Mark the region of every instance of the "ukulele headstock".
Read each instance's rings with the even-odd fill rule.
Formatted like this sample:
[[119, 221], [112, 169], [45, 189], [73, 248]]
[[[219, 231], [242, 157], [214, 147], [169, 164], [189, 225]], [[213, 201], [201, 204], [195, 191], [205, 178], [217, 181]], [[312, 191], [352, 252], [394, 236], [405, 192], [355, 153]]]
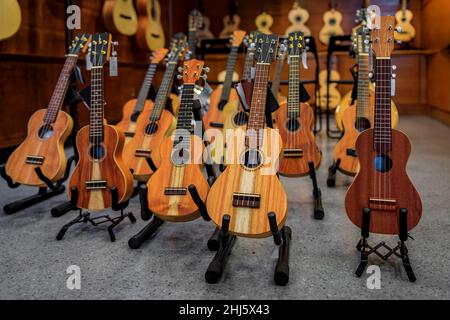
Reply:
[[204, 61], [200, 60], [192, 59], [193, 60], [185, 61], [182, 67], [179, 68], [179, 72], [182, 73], [177, 77], [183, 80], [184, 85], [188, 84], [193, 85], [201, 78], [206, 79], [206, 73], [209, 72], [209, 68], [205, 67], [204, 66]]
[[169, 50], [165, 48], [161, 48], [156, 50], [152, 53], [151, 59], [151, 63], [154, 64], [159, 64], [165, 57], [168, 54]]
[[232, 35], [231, 38], [231, 42], [233, 47], [239, 47], [243, 41], [246, 34], [246, 32], [241, 30], [235, 30]]
[[91, 48], [91, 61], [93, 67], [101, 67], [109, 61], [111, 49], [112, 39], [112, 35], [108, 33], [100, 33], [92, 35]]
[[71, 44], [69, 48], [69, 54], [78, 55], [81, 53], [86, 53], [88, 46], [91, 41], [92, 37], [91, 35], [87, 33], [83, 33], [83, 34], [78, 35], [73, 39]]
[[248, 48], [246, 49], [254, 49], [255, 47], [256, 35], [257, 37], [258, 31], [251, 31], [245, 36], [243, 41], [245, 46]]
[[290, 32], [288, 36], [288, 54], [290, 57], [293, 56], [300, 56], [305, 50], [305, 40], [303, 32]]
[[354, 34], [353, 37], [353, 42], [354, 52], [356, 52], [356, 54], [368, 54], [370, 53], [371, 45], [371, 34], [370, 30], [366, 27], [365, 26], [361, 26], [356, 29]]
[[256, 50], [255, 55], [257, 63], [270, 63], [275, 59], [276, 51], [277, 53], [278, 42], [279, 36], [273, 34], [269, 35], [258, 33], [256, 40]]
[[168, 63], [169, 62], [176, 62], [182, 59], [183, 59], [188, 47], [187, 42], [186, 36], [182, 33], [178, 33], [174, 35], [175, 36], [171, 39], [170, 52], [167, 58]]
[[381, 16], [380, 19], [380, 23], [379, 28], [375, 27], [372, 32], [373, 49], [377, 58], [390, 58], [391, 54], [394, 49], [394, 38], [395, 18], [392, 16]]
[[191, 11], [188, 18], [188, 27], [190, 31], [195, 31], [201, 28], [203, 24], [203, 18], [202, 14], [197, 10], [195, 9]]

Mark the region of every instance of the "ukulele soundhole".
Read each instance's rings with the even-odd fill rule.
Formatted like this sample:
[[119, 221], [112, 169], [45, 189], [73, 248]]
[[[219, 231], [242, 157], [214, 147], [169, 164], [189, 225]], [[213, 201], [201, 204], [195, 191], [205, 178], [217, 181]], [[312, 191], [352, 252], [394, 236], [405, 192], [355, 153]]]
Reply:
[[92, 159], [97, 160], [101, 160], [105, 157], [106, 153], [106, 152], [105, 148], [101, 145], [93, 145], [90, 147], [89, 154], [91, 158]]
[[290, 118], [286, 123], [286, 129], [291, 132], [295, 132], [296, 131], [300, 128], [300, 124], [298, 120], [295, 118]]
[[235, 124], [235, 125], [240, 126], [245, 125], [248, 121], [248, 114], [246, 112], [240, 111], [242, 112], [238, 112], [234, 117], [233, 120]]
[[53, 128], [49, 125], [45, 125], [41, 127], [38, 132], [38, 135], [40, 139], [48, 139], [53, 136]]
[[392, 167], [392, 160], [388, 155], [380, 154], [376, 156], [374, 160], [374, 166], [377, 172], [381, 172], [382, 173], [390, 171]]
[[259, 150], [255, 149], [250, 149], [245, 151], [243, 155], [243, 159], [241, 159], [241, 162], [244, 167], [251, 170], [254, 169], [258, 168], [262, 163], [263, 158], [261, 153]]
[[152, 122], [148, 124], [147, 125], [145, 129], [145, 133], [148, 135], [151, 135], [155, 133], [158, 129], [158, 124], [156, 122]]
[[329, 25], [333, 26], [336, 25], [336, 19], [329, 19]]
[[130, 118], [132, 122], [136, 122], [140, 114], [141, 113], [137, 111], [133, 113]]
[[300, 16], [296, 16], [295, 19], [296, 22], [299, 23], [302, 21], [302, 17]]
[[172, 150], [172, 154], [171, 158], [172, 162], [175, 166], [182, 166], [190, 163], [190, 155], [189, 151], [184, 148], [180, 146], [181, 147], [176, 147]]
[[362, 132], [370, 128], [371, 126], [371, 124], [369, 120], [363, 117], [357, 117], [356, 120], [355, 124], [355, 128], [360, 132]]

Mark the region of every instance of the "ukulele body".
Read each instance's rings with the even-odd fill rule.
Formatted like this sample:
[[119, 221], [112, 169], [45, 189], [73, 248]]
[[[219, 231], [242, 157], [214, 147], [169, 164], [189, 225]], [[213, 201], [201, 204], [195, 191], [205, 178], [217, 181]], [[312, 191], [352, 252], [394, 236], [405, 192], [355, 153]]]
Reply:
[[[316, 93], [316, 100], [318, 100], [322, 111], [326, 111], [327, 99], [327, 70], [322, 70], [319, 75], [319, 90], [317, 95]], [[329, 86], [328, 98], [329, 102], [329, 109], [334, 110], [339, 104], [341, 100], [341, 96], [340, 92], [336, 89], [337, 83], [330, 83]], [[340, 80], [340, 76], [338, 72], [334, 70], [331, 70], [330, 75], [330, 80], [335, 81]], [[320, 94], [320, 99], [318, 98]]]
[[154, 106], [151, 106], [144, 110], [139, 116], [136, 123], [136, 128], [134, 136], [129, 143], [124, 146], [123, 157], [125, 163], [132, 172], [135, 179], [146, 183], [153, 172], [146, 161], [146, 157], [149, 155], [157, 168], [161, 165], [160, 147], [166, 137], [170, 136], [176, 125], [176, 121], [173, 115], [168, 110], [163, 110], [160, 119], [155, 122], [150, 122], [149, 119]]
[[12, 36], [19, 30], [21, 23], [21, 19], [22, 15], [20, 6], [17, 0], [2, 0], [0, 6], [0, 19], [1, 23], [0, 28], [0, 40], [6, 39]]
[[228, 102], [225, 106], [222, 113], [223, 113], [224, 125], [224, 129], [232, 129], [243, 128], [247, 123], [249, 115], [242, 107], [240, 103], [239, 99], [233, 100]]
[[[231, 218], [229, 228], [230, 233], [245, 237], [260, 238], [272, 235], [267, 214], [272, 211], [276, 213], [278, 227], [283, 228], [287, 215], [287, 200], [285, 191], [276, 173], [276, 165], [281, 147], [281, 139], [275, 130], [266, 127], [267, 135], [263, 141], [263, 145], [261, 149], [263, 160], [263, 165], [255, 169], [246, 168], [238, 162], [245, 152], [244, 144], [246, 131], [237, 129], [235, 133], [234, 143], [227, 143], [227, 153], [230, 152], [234, 160], [229, 163], [224, 171], [218, 178], [211, 188], [206, 204], [209, 215], [214, 223], [220, 228], [223, 216], [227, 213]], [[260, 197], [258, 209], [244, 206], [237, 206], [233, 204], [236, 194], [250, 194]]]
[[[27, 132], [27, 136], [24, 141], [20, 144], [10, 156], [6, 164], [6, 172], [15, 182], [26, 185], [33, 186], [45, 186], [45, 184], [37, 175], [34, 168], [39, 166], [43, 174], [52, 181], [54, 182], [63, 177], [66, 167], [66, 156], [64, 150], [64, 142], [71, 133], [73, 126], [73, 120], [67, 113], [61, 110], [59, 111], [55, 121], [52, 125], [53, 133], [49, 138], [40, 138], [39, 135], [47, 109], [40, 109], [31, 116], [28, 123]], [[30, 164], [26, 163], [28, 156], [35, 157], [42, 157], [42, 164]]]
[[311, 34], [311, 30], [304, 24], [308, 21], [309, 17], [309, 12], [306, 10], [300, 7], [295, 3], [293, 9], [291, 9], [288, 15], [289, 21], [291, 22], [291, 26], [290, 26], [286, 29], [285, 34], [287, 35], [292, 32], [303, 32], [304, 36], [310, 36]]
[[270, 29], [273, 24], [273, 17], [265, 12], [264, 12], [262, 13], [256, 17], [255, 21], [255, 25], [256, 25], [258, 31], [265, 34], [272, 34], [271, 30]]
[[[203, 142], [201, 138], [191, 135], [191, 155], [192, 163], [181, 166], [174, 165], [171, 158], [173, 147], [172, 137], [166, 138], [161, 145], [161, 165], [156, 172], [152, 175], [147, 183], [148, 189], [148, 207], [157, 217], [163, 220], [178, 222], [190, 221], [198, 218], [200, 214], [197, 206], [194, 202], [188, 190], [189, 185], [194, 184], [196, 187], [201, 199], [205, 202], [209, 186], [203, 174], [202, 170]], [[177, 195], [166, 195], [166, 189], [167, 187], [184, 189], [185, 193]]]
[[[132, 99], [127, 101], [123, 107], [122, 112], [122, 118], [119, 123], [115, 124], [116, 128], [120, 130], [125, 136], [125, 145], [129, 143], [134, 135], [136, 131], [137, 121], [139, 114], [135, 114], [134, 110], [138, 99]], [[153, 107], [153, 102], [150, 100], [146, 100], [145, 104], [144, 104], [142, 113], [152, 109]]]
[[[277, 126], [283, 142], [283, 148], [280, 156], [279, 169], [279, 173], [284, 176], [303, 176], [309, 174], [309, 169], [308, 162], [312, 161], [316, 170], [320, 164], [321, 158], [321, 153], [316, 143], [312, 128], [314, 119], [314, 115], [311, 107], [306, 103], [300, 103], [300, 117], [290, 120], [287, 114], [287, 103], [282, 104], [277, 112]], [[296, 154], [294, 155], [289, 152], [284, 153], [287, 149]], [[296, 129], [295, 131], [291, 131], [287, 128]]]
[[357, 226], [361, 228], [362, 224], [362, 214], [364, 208], [371, 208], [369, 231], [373, 233], [390, 234], [399, 234], [399, 211], [402, 207], [408, 210], [407, 223], [407, 229], [411, 231], [418, 223], [422, 214], [422, 206], [420, 196], [407, 175], [406, 168], [411, 149], [411, 145], [407, 136], [399, 130], [392, 129], [392, 150], [386, 153], [392, 161], [392, 166], [389, 171], [382, 173], [375, 171], [375, 160], [377, 153], [374, 149], [374, 129], [369, 129], [359, 134], [356, 144], [356, 149], [360, 164], [360, 169], [347, 192], [345, 199], [345, 206], [348, 217]]
[[116, 31], [124, 35], [129, 36], [136, 34], [138, 27], [138, 17], [133, 5], [133, 1], [129, 0], [106, 0], [103, 7], [102, 11], [103, 19], [104, 23], [108, 30], [112, 32]]
[[[147, 5], [146, 5], [148, 21], [145, 31], [145, 40], [150, 50], [154, 50], [162, 48], [165, 46], [165, 37], [161, 22], [161, 10], [159, 2], [157, 0], [151, 1], [153, 0], [147, 0]], [[155, 12], [153, 17], [152, 12]], [[154, 6], [152, 9], [152, 4]]]
[[203, 23], [202, 27], [197, 30], [196, 34], [197, 42], [197, 46], [200, 47], [201, 45], [201, 40], [204, 39], [210, 39], [214, 38], [214, 35], [210, 29], [210, 25], [211, 23], [209, 18], [205, 16], [203, 16]]
[[323, 17], [324, 25], [319, 33], [319, 41], [325, 45], [328, 45], [331, 36], [339, 35], [343, 35], [344, 32], [341, 26], [342, 19], [342, 15], [339, 11], [335, 10], [330, 10], [325, 13]]
[[[224, 124], [224, 120], [223, 109], [221, 110], [219, 109], [219, 105], [221, 101], [221, 97], [223, 85], [219, 85], [210, 95], [210, 106], [203, 118], [204, 125], [206, 130], [212, 128], [216, 128], [221, 129]], [[239, 99], [238, 95], [235, 89], [231, 87], [228, 102], [234, 101], [238, 101]]]
[[[99, 160], [94, 160], [90, 155], [91, 144], [89, 137], [89, 125], [81, 128], [77, 135], [77, 148], [79, 152], [79, 161], [70, 179], [68, 190], [69, 197], [72, 196], [71, 188], [76, 186], [78, 193], [78, 197], [77, 206], [82, 209], [93, 210], [103, 210], [112, 206], [111, 187], [116, 187], [118, 195], [118, 202], [121, 203], [127, 200], [131, 197], [134, 188], [132, 175], [122, 159], [122, 152], [125, 138], [124, 135], [113, 126], [104, 124], [104, 141], [102, 144], [105, 153], [103, 158]], [[106, 187], [102, 189], [88, 190], [87, 185], [88, 181], [105, 181]]]
[[241, 19], [236, 13], [231, 19], [230, 15], [226, 15], [223, 19], [223, 23], [224, 27], [221, 32], [219, 36], [221, 38], [226, 38], [230, 37], [233, 33], [234, 31], [239, 30], [239, 26]]
[[413, 13], [410, 10], [406, 9], [405, 11], [404, 18], [402, 10], [400, 10], [396, 13], [395, 18], [397, 23], [395, 28], [399, 27], [401, 28], [401, 32], [396, 32], [394, 33], [394, 37], [397, 41], [408, 42], [412, 40], [415, 36], [415, 29], [412, 25], [411, 22], [413, 17]]

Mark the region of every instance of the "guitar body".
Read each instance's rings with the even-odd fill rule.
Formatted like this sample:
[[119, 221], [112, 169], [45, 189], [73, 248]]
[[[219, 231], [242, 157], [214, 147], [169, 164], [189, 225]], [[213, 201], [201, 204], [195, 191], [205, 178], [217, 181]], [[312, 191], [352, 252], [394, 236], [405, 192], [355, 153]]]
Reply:
[[[316, 93], [316, 100], [318, 100], [322, 111], [326, 111], [327, 99], [327, 80], [326, 82], [327, 74], [327, 70], [322, 70], [319, 75], [319, 86], [320, 84], [319, 90], [317, 95]], [[336, 89], [337, 83], [330, 83], [328, 95], [329, 105], [330, 110], [336, 109], [339, 104], [341, 100], [341, 96], [340, 92]], [[340, 76], [338, 72], [334, 70], [331, 70], [330, 75], [330, 80], [336, 81], [340, 80]], [[320, 99], [318, 98], [320, 94]]]
[[[218, 126], [214, 126], [214, 124], [220, 124], [224, 125], [224, 119], [223, 110], [220, 110], [219, 107], [222, 91], [223, 86], [219, 85], [211, 94], [210, 99], [210, 106], [203, 118], [204, 124], [205, 126], [205, 130], [212, 128], [217, 128], [222, 129]], [[228, 103], [232, 101], [239, 101], [238, 95], [235, 89], [231, 87]]]
[[319, 35], [319, 39], [322, 44], [328, 45], [331, 36], [339, 35], [343, 35], [344, 32], [341, 26], [342, 19], [342, 15], [339, 11], [335, 10], [328, 10], [323, 16], [323, 20], [325, 24], [320, 31]]
[[[264, 163], [261, 167], [254, 169], [249, 169], [240, 164], [236, 160], [232, 163], [227, 165], [225, 170], [212, 186], [206, 203], [208, 212], [212, 220], [217, 226], [221, 226], [223, 217], [226, 213], [231, 216], [229, 228], [230, 233], [240, 236], [258, 238], [270, 236], [271, 232], [267, 215], [270, 212], [276, 212], [277, 223], [279, 228], [283, 226], [287, 217], [287, 201], [286, 194], [279, 179], [276, 174], [276, 170], [272, 172], [266, 172]], [[239, 207], [233, 205], [234, 193], [256, 194], [260, 196], [260, 203], [259, 208]], [[267, 128], [268, 133], [267, 137], [276, 137], [278, 140], [278, 147], [272, 145], [272, 139], [264, 139], [261, 150], [270, 150], [273, 154], [263, 155], [264, 161], [269, 161], [265, 157], [270, 157], [272, 165], [276, 160], [280, 152], [281, 142], [279, 135], [275, 135], [275, 131], [271, 129]], [[242, 144], [234, 143], [233, 148], [228, 152], [233, 152], [234, 159], [240, 159], [245, 150], [239, 150]], [[235, 141], [244, 141], [245, 130], [240, 130], [243, 135]]]
[[116, 31], [124, 35], [129, 36], [136, 34], [138, 27], [138, 19], [137, 14], [134, 8], [132, 0], [106, 0], [102, 9], [103, 23], [104, 21], [105, 26], [109, 31], [114, 32]]
[[236, 13], [231, 19], [230, 15], [226, 15], [223, 20], [223, 23], [224, 27], [221, 32], [219, 36], [221, 38], [227, 38], [231, 35], [232, 35], [234, 31], [239, 30], [239, 26], [241, 19]]
[[[161, 145], [161, 165], [156, 172], [152, 175], [147, 184], [148, 188], [148, 205], [150, 210], [160, 219], [177, 222], [190, 221], [196, 219], [200, 216], [197, 205], [193, 201], [187, 188], [194, 183], [201, 198], [205, 202], [209, 186], [202, 172], [201, 162], [203, 147], [202, 139], [191, 134], [191, 154], [195, 159], [193, 163], [182, 166], [177, 166], [173, 164], [171, 157], [173, 146], [173, 142], [171, 137], [165, 139]], [[185, 188], [186, 192], [184, 195], [165, 195], [166, 187], [170, 187]], [[197, 149], [197, 155], [193, 150]]]
[[[170, 136], [175, 127], [176, 123], [175, 119], [169, 111], [163, 109], [160, 120], [156, 122], [152, 128], [155, 132], [151, 133], [153, 130], [149, 130], [147, 134], [145, 130], [151, 127], [147, 127], [152, 110], [152, 104], [139, 115], [136, 125], [135, 135], [128, 144], [125, 145], [123, 153], [123, 160], [130, 170], [132, 170], [134, 178], [139, 181], [147, 181], [153, 172], [150, 168], [145, 157], [148, 153], [157, 168], [161, 165], [161, 155], [159, 151], [162, 143], [166, 137]], [[142, 154], [144, 150], [146, 153]]]
[[[374, 129], [369, 129], [359, 134], [356, 144], [356, 150], [358, 154], [361, 168], [346, 194], [345, 203], [347, 214], [351, 221], [360, 228], [362, 227], [362, 216], [363, 208], [371, 208], [370, 225], [369, 232], [385, 234], [399, 234], [399, 212], [400, 208], [406, 208], [408, 211], [407, 222], [407, 229], [411, 231], [418, 223], [422, 214], [422, 204], [418, 193], [408, 176], [406, 172], [407, 161], [409, 157], [411, 149], [411, 145], [407, 136], [399, 130], [392, 129], [392, 143], [393, 149], [386, 154], [392, 159], [392, 168], [388, 171], [384, 173], [378, 173], [374, 167], [374, 160], [377, 154], [373, 149], [374, 143]], [[389, 205], [378, 202], [369, 201], [370, 198], [377, 199], [387, 199], [392, 200], [392, 204]]]
[[[115, 125], [116, 128], [122, 132], [125, 136], [125, 145], [129, 143], [133, 136], [136, 131], [137, 121], [139, 114], [135, 114], [134, 110], [138, 99], [132, 99], [127, 101], [124, 106], [122, 110], [122, 118], [120, 122]], [[144, 113], [152, 109], [154, 103], [150, 100], [147, 100], [144, 105], [142, 113]]]
[[306, 36], [310, 36], [311, 34], [311, 30], [304, 24], [308, 21], [309, 17], [309, 12], [306, 10], [294, 4], [294, 8], [289, 11], [288, 17], [292, 25], [288, 27], [285, 32], [286, 35], [292, 32], [303, 32], [305, 37]]
[[19, 4], [17, 0], [2, 0], [0, 3], [0, 41], [8, 38], [13, 36], [19, 29], [21, 24], [21, 10]]
[[[122, 159], [122, 152], [125, 138], [124, 135], [113, 126], [104, 124], [104, 140], [103, 144], [105, 155], [102, 160], [92, 160], [89, 154], [90, 147], [89, 136], [89, 126], [82, 127], [77, 135], [77, 146], [80, 156], [79, 161], [70, 179], [68, 189], [69, 197], [72, 196], [71, 188], [75, 186], [78, 190], [78, 198], [77, 205], [79, 208], [91, 210], [103, 210], [112, 206], [111, 189], [114, 185], [117, 190], [119, 203], [123, 202], [129, 199], [134, 189], [132, 176]], [[97, 190], [88, 190], [86, 187], [86, 181], [99, 180], [106, 181], [106, 188]]]
[[401, 28], [401, 32], [396, 32], [394, 33], [394, 37], [397, 41], [408, 42], [414, 39], [415, 37], [415, 29], [412, 25], [411, 22], [413, 17], [413, 13], [410, 10], [406, 9], [404, 13], [404, 15], [401, 9], [396, 13], [395, 18], [397, 23], [395, 28], [399, 27]]
[[[40, 109], [31, 116], [28, 125], [28, 133], [25, 139], [15, 150], [9, 158], [6, 164], [6, 172], [14, 181], [25, 185], [34, 186], [46, 186], [39, 178], [35, 172], [34, 168], [38, 166], [40, 167], [44, 175], [54, 182], [62, 177], [66, 168], [66, 158], [64, 150], [64, 142], [71, 133], [73, 126], [73, 120], [66, 112], [59, 110], [56, 120], [52, 126], [53, 130], [53, 134], [47, 139], [40, 139], [39, 132], [43, 124], [44, 117], [47, 109]], [[39, 157], [43, 157], [43, 161], [41, 165], [35, 164], [26, 164], [27, 156]]]
[[257, 28], [258, 31], [265, 34], [272, 34], [272, 32], [270, 29], [273, 24], [273, 20], [272, 16], [268, 14], [265, 11], [257, 16], [255, 20], [255, 24]]
[[239, 98], [238, 100], [234, 100], [227, 103], [224, 108], [222, 112], [224, 121], [224, 129], [235, 129], [244, 127], [247, 123], [248, 119], [248, 113], [244, 111], [240, 104]]
[[147, 0], [147, 7], [146, 5], [147, 11], [148, 21], [145, 32], [145, 39], [148, 46], [150, 50], [154, 50], [165, 47], [165, 37], [161, 22], [161, 10], [159, 2], [156, 0]]
[[[287, 113], [287, 103], [283, 103], [280, 107], [277, 113], [277, 124], [283, 143], [283, 149], [280, 156], [279, 167], [279, 174], [286, 176], [303, 176], [309, 174], [308, 162], [313, 161], [314, 166], [317, 170], [321, 160], [321, 153], [316, 143], [312, 128], [314, 119], [314, 115], [311, 107], [306, 103], [300, 103], [300, 117], [296, 118], [296, 124], [289, 120]], [[294, 150], [301, 150], [301, 156], [293, 157], [285, 156], [284, 151], [285, 149]], [[293, 125], [299, 125], [298, 129], [294, 131], [287, 129]]]

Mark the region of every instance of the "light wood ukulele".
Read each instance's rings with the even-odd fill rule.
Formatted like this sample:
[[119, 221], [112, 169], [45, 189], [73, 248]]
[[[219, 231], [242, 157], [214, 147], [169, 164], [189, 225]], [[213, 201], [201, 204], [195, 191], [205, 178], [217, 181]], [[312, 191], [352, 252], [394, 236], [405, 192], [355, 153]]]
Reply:
[[263, 3], [262, 12], [257, 16], [255, 20], [255, 24], [257, 28], [258, 31], [264, 34], [272, 34], [272, 32], [270, 29], [273, 24], [273, 17], [269, 14], [266, 11], [267, 4], [266, 0], [263, 0]]
[[90, 123], [78, 131], [76, 142], [80, 157], [69, 182], [69, 197], [72, 198], [72, 188], [77, 188], [78, 193], [77, 206], [82, 209], [95, 210], [102, 210], [112, 206], [112, 199], [111, 188], [115, 187], [117, 191], [118, 202], [121, 203], [129, 199], [133, 191], [133, 179], [129, 170], [122, 161], [122, 150], [125, 136], [113, 126], [106, 124], [104, 116], [103, 67], [110, 57], [111, 35], [107, 33], [93, 35], [91, 46], [91, 60], [92, 64], [91, 77], [91, 94]]
[[136, 39], [137, 43], [141, 49], [156, 50], [165, 47], [165, 37], [161, 22], [161, 10], [159, 2], [156, 0], [137, 0], [136, 4], [139, 17], [138, 20], [138, 29], [136, 33]]
[[153, 107], [153, 102], [147, 99], [158, 64], [164, 59], [168, 52], [168, 49], [162, 48], [155, 51], [152, 55], [150, 64], [143, 82], [137, 99], [132, 99], [125, 103], [122, 113], [122, 119], [116, 126], [120, 131], [124, 133], [126, 138], [125, 145], [132, 139], [135, 133], [137, 120], [141, 112], [146, 112]]
[[411, 23], [413, 17], [413, 13], [407, 9], [407, 0], [402, 0], [402, 4], [401, 9], [396, 13], [395, 18], [397, 23], [396, 26], [396, 31], [398, 28], [398, 31], [394, 33], [395, 40], [403, 42], [408, 42], [414, 39], [416, 33], [415, 29]]
[[41, 109], [35, 112], [30, 118], [28, 125], [28, 133], [25, 139], [11, 155], [6, 164], [6, 172], [14, 181], [25, 185], [36, 186], [44, 186], [45, 184], [40, 180], [35, 171], [35, 167], [39, 167], [45, 176], [54, 182], [62, 177], [66, 168], [66, 158], [64, 150], [64, 143], [72, 130], [73, 124], [72, 118], [65, 112], [61, 110], [70, 81], [73, 70], [80, 54], [86, 52], [90, 38], [90, 34], [82, 34], [75, 37], [67, 55], [65, 63], [60, 75], [47, 109]]
[[319, 41], [325, 45], [328, 45], [331, 36], [339, 35], [343, 35], [344, 32], [341, 26], [342, 18], [342, 13], [341, 13], [335, 9], [335, 0], [330, 0], [330, 10], [324, 13], [323, 17], [324, 25], [320, 31], [319, 36]]
[[186, 38], [181, 38], [175, 42], [171, 51], [164, 76], [157, 94], [154, 105], [152, 104], [140, 114], [137, 120], [135, 133], [130, 142], [125, 146], [123, 154], [124, 161], [133, 173], [135, 179], [139, 181], [147, 181], [153, 171], [149, 166], [146, 158], [151, 158], [156, 167], [161, 166], [161, 161], [160, 148], [165, 138], [170, 136], [175, 128], [176, 122], [174, 117], [165, 107], [174, 79], [179, 61], [183, 59], [187, 47]]
[[193, 106], [194, 87], [204, 71], [204, 65], [203, 61], [193, 59], [184, 63], [182, 70], [183, 88], [181, 107], [177, 117], [177, 126], [175, 132], [172, 136], [165, 139], [161, 146], [160, 151], [162, 160], [161, 165], [148, 181], [148, 208], [161, 219], [172, 221], [189, 221], [198, 218], [200, 214], [197, 207], [188, 191], [188, 186], [194, 183], [201, 199], [205, 201], [209, 188], [208, 184], [202, 172], [203, 142], [201, 138], [192, 134]]
[[288, 27], [285, 32], [286, 35], [292, 32], [297, 32], [295, 31], [302, 32], [305, 36], [309, 36], [311, 35], [311, 31], [310, 30], [306, 25], [306, 23], [309, 19], [309, 12], [305, 9], [301, 7], [298, 0], [296, 0], [293, 5], [293, 7], [289, 12], [288, 16], [290, 23], [291, 21], [291, 26]]
[[21, 19], [22, 15], [20, 6], [17, 0], [2, 0], [0, 3], [0, 41], [8, 38], [13, 36], [19, 29], [21, 24]]
[[411, 145], [407, 136], [400, 131], [391, 128], [391, 107], [390, 102], [392, 73], [391, 56], [394, 46], [394, 16], [384, 16], [372, 32], [373, 46], [376, 57], [376, 82], [375, 105], [375, 119], [374, 128], [368, 129], [359, 134], [356, 144], [356, 149], [359, 159], [361, 168], [347, 192], [345, 199], [345, 206], [348, 217], [358, 227], [362, 228], [363, 208], [371, 209], [369, 231], [373, 233], [390, 234], [399, 234], [399, 218], [401, 209], [407, 209], [407, 230], [414, 228], [418, 223], [422, 215], [422, 206], [420, 196], [406, 173], [406, 166], [411, 149]]
[[259, 34], [256, 41], [256, 77], [251, 101], [250, 116], [246, 130], [238, 129], [234, 134], [234, 139], [227, 142], [227, 150], [230, 155], [226, 161], [227, 166], [225, 170], [211, 188], [207, 201], [207, 210], [213, 222], [220, 227], [224, 215], [230, 215], [229, 229], [230, 233], [246, 237], [266, 237], [271, 235], [268, 216], [269, 212], [276, 212], [277, 223], [280, 228], [284, 225], [287, 215], [287, 201], [286, 194], [276, 174], [276, 165], [281, 145], [280, 136], [273, 130], [265, 127], [265, 112], [270, 64], [275, 58], [277, 48], [278, 36]]
[[229, 12], [223, 19], [223, 23], [224, 27], [220, 33], [219, 37], [222, 38], [226, 38], [230, 37], [233, 33], [234, 31], [239, 30], [239, 25], [241, 20], [238, 14], [237, 13], [237, 5], [235, 0], [231, 0], [229, 6]]
[[138, 19], [136, 11], [133, 4], [133, 0], [105, 0], [102, 10], [103, 21], [108, 31], [113, 32], [118, 32], [124, 35], [129, 36], [135, 35], [138, 29]]
[[[322, 111], [326, 111], [327, 97], [329, 102], [329, 109], [333, 110], [337, 108], [341, 100], [341, 95], [338, 89], [336, 83], [329, 83], [328, 96], [327, 93], [327, 72], [328, 71], [324, 70], [319, 73], [319, 89], [316, 93], [316, 103], [321, 107]], [[335, 81], [340, 81], [340, 76], [339, 72], [335, 70], [330, 70], [330, 80]]]
[[301, 176], [309, 174], [309, 168], [308, 163], [313, 161], [315, 169], [319, 166], [321, 159], [321, 153], [316, 143], [312, 128], [314, 120], [314, 115], [312, 109], [309, 104], [300, 102], [300, 92], [299, 88], [301, 55], [305, 49], [304, 35], [300, 32], [293, 32], [288, 35], [288, 41], [289, 77], [289, 91], [287, 103], [283, 103], [277, 113], [277, 124], [283, 143], [283, 147], [280, 158], [279, 169], [279, 173], [286, 176]]

